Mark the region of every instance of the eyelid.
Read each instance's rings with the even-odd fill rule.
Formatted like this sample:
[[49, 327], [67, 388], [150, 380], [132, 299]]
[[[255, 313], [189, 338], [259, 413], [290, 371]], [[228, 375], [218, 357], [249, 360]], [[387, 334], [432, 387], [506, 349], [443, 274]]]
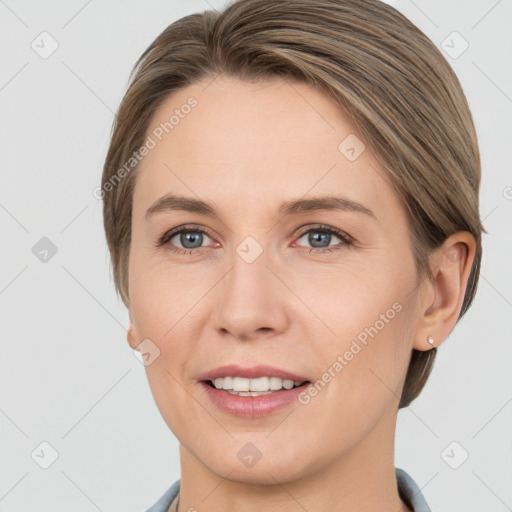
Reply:
[[350, 235], [344, 231], [335, 227], [323, 224], [315, 224], [313, 225], [309, 225], [302, 227], [304, 228], [299, 228], [299, 231], [296, 236], [300, 237], [309, 232], [314, 230], [328, 232], [335, 235], [348, 242], [355, 242], [355, 239]]
[[[157, 248], [168, 244], [171, 239], [178, 234], [180, 234], [183, 232], [200, 232], [205, 234], [213, 240], [214, 238], [208, 229], [203, 226], [195, 224], [187, 224], [178, 226], [167, 231], [157, 240]], [[176, 250], [186, 250], [190, 251], [191, 249], [181, 248], [177, 247]], [[206, 247], [192, 249], [196, 251], [200, 249], [205, 249]]]
[[[297, 246], [303, 250], [307, 250], [310, 254], [324, 255], [345, 249], [349, 249], [355, 246], [356, 241], [352, 236], [340, 229], [330, 226], [322, 224], [318, 224], [314, 225], [309, 225], [300, 229], [296, 239], [302, 238], [306, 234], [311, 231], [323, 232], [338, 237], [341, 241], [341, 242], [332, 246], [322, 247], [322, 248]], [[295, 241], [293, 245], [297, 245]]]
[[[300, 228], [294, 235], [295, 239], [300, 238], [311, 231], [321, 231], [337, 236], [342, 242], [340, 248], [338, 244], [333, 247], [329, 246], [321, 248], [297, 246], [303, 249], [307, 249], [311, 252], [316, 253], [325, 253], [334, 251], [345, 247], [349, 247], [355, 244], [356, 240], [349, 234], [335, 227], [323, 224], [309, 224]], [[178, 226], [167, 231], [157, 241], [156, 246], [159, 247], [168, 245], [171, 239], [175, 236], [184, 232], [199, 232], [207, 235], [210, 239], [215, 240], [209, 229], [201, 225], [195, 224], [187, 224]], [[169, 251], [177, 253], [198, 254], [209, 248], [201, 246], [193, 249], [186, 248], [174, 247]]]

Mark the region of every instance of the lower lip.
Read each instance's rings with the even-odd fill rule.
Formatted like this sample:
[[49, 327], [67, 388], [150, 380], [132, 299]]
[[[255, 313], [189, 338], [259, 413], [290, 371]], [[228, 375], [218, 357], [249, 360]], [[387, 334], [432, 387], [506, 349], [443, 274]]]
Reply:
[[248, 418], [253, 418], [266, 416], [271, 414], [298, 400], [297, 398], [300, 393], [304, 391], [309, 384], [309, 382], [289, 390], [284, 389], [267, 394], [258, 396], [240, 396], [231, 394], [226, 391], [217, 389], [212, 387], [206, 382], [200, 382], [207, 395], [214, 404], [223, 411], [236, 416]]

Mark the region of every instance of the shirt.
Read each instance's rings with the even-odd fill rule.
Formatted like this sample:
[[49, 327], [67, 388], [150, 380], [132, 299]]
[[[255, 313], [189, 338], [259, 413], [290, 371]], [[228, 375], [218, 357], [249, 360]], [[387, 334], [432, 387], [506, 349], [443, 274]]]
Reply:
[[[395, 468], [395, 473], [397, 480], [398, 491], [401, 499], [414, 512], [431, 512], [431, 511], [421, 491], [416, 483], [408, 473], [399, 468]], [[172, 485], [164, 494], [147, 512], [176, 512], [177, 499], [180, 488], [180, 480], [176, 480]]]

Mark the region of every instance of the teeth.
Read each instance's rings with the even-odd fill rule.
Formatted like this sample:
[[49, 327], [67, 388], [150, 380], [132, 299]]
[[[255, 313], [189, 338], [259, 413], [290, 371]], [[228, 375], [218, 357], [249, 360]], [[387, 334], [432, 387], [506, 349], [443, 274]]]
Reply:
[[231, 390], [226, 390], [231, 394], [241, 396], [259, 396], [269, 394], [273, 393], [271, 391], [259, 392], [254, 391], [242, 392], [235, 391]]
[[294, 381], [288, 379], [284, 379], [283, 382], [283, 387], [286, 389], [292, 389], [294, 386]]
[[234, 377], [233, 380], [233, 387], [232, 389], [236, 391], [244, 391], [246, 392], [250, 390], [250, 379], [246, 378], [238, 377]]
[[302, 385], [304, 381], [294, 381], [290, 379], [283, 379], [276, 377], [261, 377], [252, 379], [234, 376], [236, 377], [221, 377], [217, 378], [212, 381], [216, 389], [222, 389], [229, 392], [232, 391], [241, 396], [257, 396], [261, 394], [269, 394], [265, 392], [277, 391], [283, 388], [288, 390], [294, 388], [292, 387]]
[[227, 377], [219, 379], [223, 381], [222, 384], [222, 389], [229, 390], [229, 389], [233, 389], [233, 377]]
[[267, 377], [259, 377], [261, 378], [256, 378], [250, 379], [249, 388], [252, 391], [267, 391], [270, 389], [269, 384], [269, 378]]
[[283, 386], [283, 380], [280, 378], [275, 377], [271, 377], [269, 380], [269, 389], [274, 390], [280, 390]]

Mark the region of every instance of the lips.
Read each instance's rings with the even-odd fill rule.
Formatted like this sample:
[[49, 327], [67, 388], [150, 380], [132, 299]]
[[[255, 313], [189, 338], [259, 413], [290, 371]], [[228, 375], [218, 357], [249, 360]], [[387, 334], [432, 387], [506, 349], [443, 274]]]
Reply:
[[[298, 397], [307, 386], [311, 385], [310, 379], [306, 376], [276, 367], [265, 365], [259, 365], [251, 367], [244, 367], [235, 364], [231, 364], [215, 368], [200, 375], [198, 379], [203, 393], [220, 410], [230, 415], [248, 419], [254, 419], [271, 415], [286, 407], [299, 404]], [[285, 380], [302, 383], [291, 389], [283, 389], [266, 392], [257, 392], [248, 397], [246, 393], [236, 394], [224, 389], [217, 389], [212, 383], [216, 378], [237, 377], [245, 379], [257, 379], [263, 377], [276, 377]]]
[[306, 386], [312, 385], [310, 384], [303, 384], [302, 386], [287, 390], [272, 391], [271, 393], [257, 396], [239, 396], [231, 394], [224, 390], [214, 388], [202, 381], [199, 385], [206, 398], [221, 411], [231, 416], [248, 419], [254, 419], [269, 416], [282, 410], [287, 407], [295, 406], [299, 407], [299, 395], [304, 392]]
[[295, 373], [275, 367], [266, 365], [260, 365], [252, 367], [244, 367], [235, 364], [231, 364], [215, 368], [200, 375], [198, 380], [203, 382], [212, 381], [217, 378], [226, 376], [251, 378], [266, 377], [278, 377], [282, 379], [289, 379], [295, 381], [310, 381], [310, 379], [306, 376]]

